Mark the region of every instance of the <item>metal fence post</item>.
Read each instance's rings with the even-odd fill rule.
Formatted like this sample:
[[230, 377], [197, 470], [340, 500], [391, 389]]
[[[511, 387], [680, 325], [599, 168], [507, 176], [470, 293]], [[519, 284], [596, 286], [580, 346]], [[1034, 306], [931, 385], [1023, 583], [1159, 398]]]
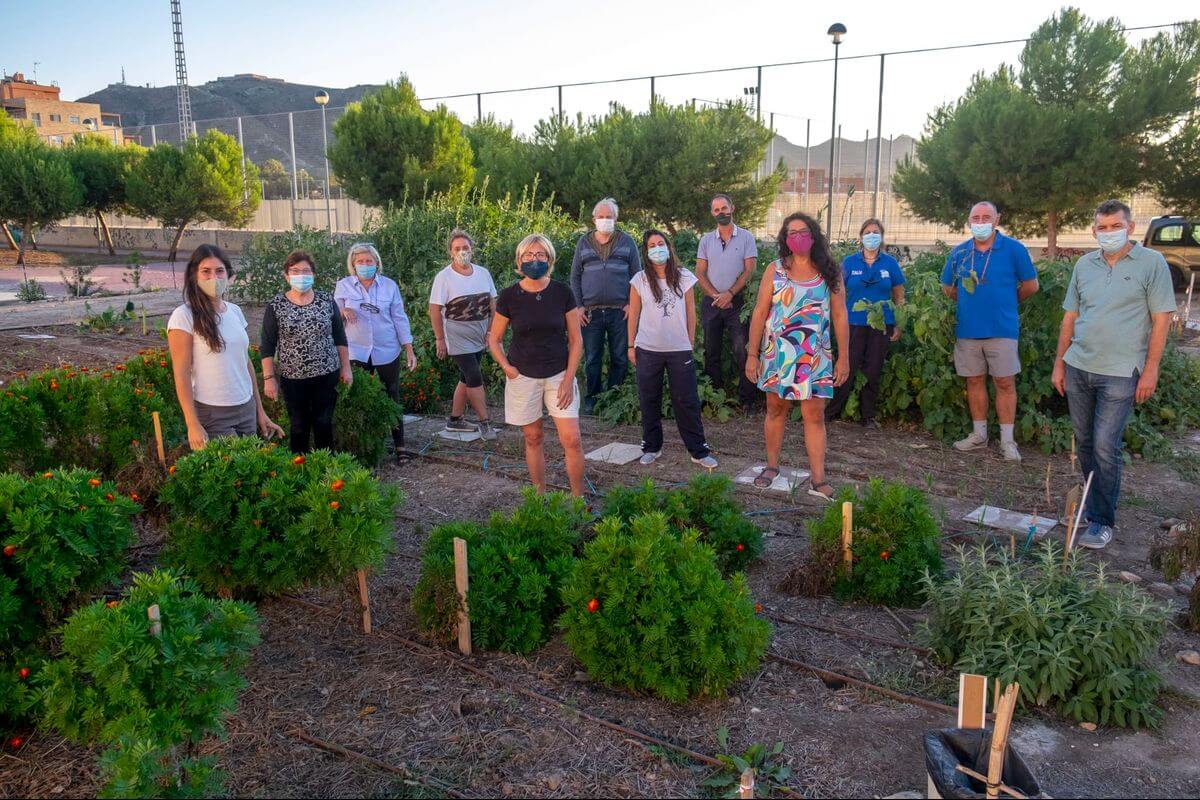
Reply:
[[804, 203], [806, 212], [809, 201], [811, 173], [811, 119], [806, 119], [806, 126], [805, 163], [804, 188]]
[[296, 202], [298, 198], [298, 173], [295, 149], [294, 120], [293, 112], [288, 112], [290, 149], [292, 173], [291, 222], [294, 227], [296, 220]]
[[151, 147], [157, 146], [156, 126], [152, 124], [150, 127], [151, 141]]
[[237, 134], [239, 147], [241, 150], [241, 154], [243, 181], [244, 182], [246, 171], [246, 158], [243, 131], [242, 117], [238, 115], [237, 120]]
[[563, 89], [562, 85], [558, 85], [557, 89], [558, 103], [558, 111], [559, 123], [561, 124], [564, 120], [563, 97]]
[[880, 186], [881, 158], [882, 146], [882, 117], [884, 82], [885, 54], [880, 54], [880, 66], [879, 89], [877, 120], [877, 134], [878, 138], [876, 150], [874, 190], [872, 204], [872, 216], [877, 218]]
[[655, 76], [650, 76], [650, 108], [653, 109], [655, 105], [656, 101], [656, 85]]
[[757, 73], [757, 77], [755, 101], [756, 121], [761, 122], [761, 108], [762, 102], [761, 98], [762, 94], [762, 66], [756, 67]]
[[477, 105], [477, 124], [482, 122], [482, 93], [476, 93]]

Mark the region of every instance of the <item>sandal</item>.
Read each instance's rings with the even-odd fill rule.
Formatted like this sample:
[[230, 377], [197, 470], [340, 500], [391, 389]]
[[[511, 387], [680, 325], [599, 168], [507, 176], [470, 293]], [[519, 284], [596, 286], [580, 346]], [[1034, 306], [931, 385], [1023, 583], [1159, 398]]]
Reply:
[[[834, 487], [825, 480], [820, 483], [812, 484], [807, 491], [809, 495], [820, 498], [831, 504], [834, 500]], [[821, 489], [829, 489], [828, 495]]]
[[770, 488], [773, 484], [774, 479], [780, 475], [780, 469], [772, 467], [766, 467], [754, 478], [753, 483], [754, 487], [766, 489]]

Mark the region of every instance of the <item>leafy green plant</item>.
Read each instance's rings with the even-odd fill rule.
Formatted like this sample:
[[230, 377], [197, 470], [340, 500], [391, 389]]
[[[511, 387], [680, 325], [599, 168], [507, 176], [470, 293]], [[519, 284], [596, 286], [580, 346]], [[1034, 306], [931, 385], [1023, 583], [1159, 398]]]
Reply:
[[890, 300], [877, 301], [873, 302], [864, 299], [856, 302], [851, 311], [859, 312], [863, 311], [867, 312], [867, 320], [868, 326], [875, 330], [882, 332], [887, 331], [886, 316], [886, 311], [895, 307]]
[[728, 728], [724, 726], [718, 729], [716, 738], [721, 751], [716, 758], [726, 766], [701, 783], [701, 787], [709, 792], [711, 796], [725, 798], [740, 798], [741, 775], [747, 770], [753, 770], [755, 782], [755, 796], [771, 796], [778, 789], [785, 786], [791, 774], [791, 767], [783, 758], [783, 741], [777, 741], [772, 748], [760, 742], [753, 744], [741, 755], [729, 754]]
[[715, 566], [713, 549], [699, 542], [694, 530], [680, 535], [670, 530], [665, 514], [657, 513], [637, 517], [627, 523], [615, 517], [604, 519], [562, 588], [562, 598], [566, 608], [560, 620], [567, 644], [595, 681], [651, 693], [676, 703], [698, 695], [720, 695], [735, 681], [755, 668], [765, 652], [770, 632], [768, 623], [757, 616], [744, 576], [738, 572], [725, 582]]
[[[225, 720], [236, 708], [237, 694], [247, 685], [242, 677], [251, 650], [258, 642], [257, 615], [246, 603], [206, 598], [195, 583], [166, 570], [133, 575], [133, 586], [118, 601], [98, 601], [75, 612], [62, 629], [62, 656], [46, 666], [39, 678], [45, 711], [43, 724], [76, 742], [109, 745], [100, 762], [106, 783], [103, 797], [204, 797], [222, 791], [211, 757], [197, 757], [197, 745], [209, 734], [223, 735]], [[154, 635], [147, 614], [151, 606], [158, 606], [161, 630]]]
[[135, 307], [132, 301], [127, 301], [122, 310], [118, 311], [110, 307], [99, 313], [92, 313], [90, 305], [85, 300], [85, 309], [84, 318], [78, 323], [79, 327], [101, 332], [114, 332], [120, 334], [125, 333], [125, 324], [136, 319]]
[[140, 291], [142, 277], [143, 267], [146, 262], [141, 253], [135, 250], [127, 256], [126, 263], [129, 269], [123, 272], [123, 281], [129, 284], [133, 291]]
[[[1195, 514], [1187, 522], [1181, 523], [1165, 533], [1152, 545], [1150, 552], [1150, 562], [1152, 567], [1161, 571], [1166, 580], [1173, 582], [1179, 579], [1185, 572], [1200, 573], [1200, 514]], [[1190, 594], [1187, 624], [1194, 631], [1200, 631], [1200, 576], [1197, 576]]]
[[249, 437], [211, 440], [205, 448], [179, 459], [159, 498], [169, 512], [171, 536], [163, 554], [170, 564], [182, 567], [207, 590], [228, 590], [233, 593], [273, 595], [312, 583], [331, 583], [363, 569], [379, 566], [392, 545], [391, 530], [393, 510], [400, 498], [397, 490], [378, 481], [348, 455], [319, 451], [297, 457], [280, 447]]
[[[921, 575], [926, 572], [936, 576], [943, 568], [939, 551], [940, 530], [924, 492], [900, 483], [874, 479], [860, 491], [843, 486], [821, 519], [808, 523], [813, 561], [824, 563], [835, 563], [832, 586], [835, 596], [847, 600], [859, 600], [890, 605], [914, 605], [922, 600]], [[848, 570], [840, 558], [829, 558], [828, 553], [841, 554], [842, 502], [853, 502], [852, 567]]]
[[71, 265], [69, 272], [60, 271], [60, 276], [69, 296], [77, 298], [86, 296], [94, 293], [96, 288], [96, 282], [90, 278], [90, 274], [96, 269], [96, 265], [88, 265], [81, 263]]
[[33, 302], [46, 299], [47, 295], [45, 289], [41, 286], [36, 279], [30, 279], [19, 283], [17, 291], [17, 299], [23, 302]]
[[574, 560], [574, 550], [588, 517], [583, 501], [558, 492], [539, 496], [531, 489], [524, 490], [524, 503], [510, 515], [495, 513], [484, 527], [462, 522], [440, 526], [432, 531], [423, 551], [421, 576], [413, 592], [413, 603], [420, 627], [428, 634], [443, 641], [454, 639], [458, 604], [454, 586], [453, 538], [458, 537], [467, 541], [470, 578], [468, 597], [474, 645], [484, 649], [529, 654], [547, 641], [563, 607], [559, 589]]
[[958, 552], [957, 575], [943, 582], [929, 574], [922, 578], [930, 614], [922, 634], [939, 659], [956, 671], [994, 676], [1001, 684], [1020, 683], [1022, 702], [1038, 706], [1053, 706], [1073, 720], [1132, 727], [1156, 726], [1162, 712], [1154, 703], [1162, 682], [1156, 667], [1157, 649], [1165, 628], [1165, 610], [1132, 586], [1108, 583], [1104, 565], [1094, 565], [1073, 552], [1063, 565], [1061, 549], [1046, 541], [1031, 562], [1020, 562], [1002, 548], [990, 553], [982, 547]]
[[671, 532], [681, 535], [688, 529], [696, 530], [700, 541], [713, 549], [718, 567], [724, 576], [742, 570], [763, 554], [763, 539], [761, 530], [744, 516], [742, 505], [736, 500], [733, 481], [721, 474], [697, 474], [685, 487], [666, 490], [658, 489], [650, 479], [635, 487], [615, 487], [606, 494], [602, 517], [616, 517], [625, 522], [648, 513], [660, 512], [666, 515]]

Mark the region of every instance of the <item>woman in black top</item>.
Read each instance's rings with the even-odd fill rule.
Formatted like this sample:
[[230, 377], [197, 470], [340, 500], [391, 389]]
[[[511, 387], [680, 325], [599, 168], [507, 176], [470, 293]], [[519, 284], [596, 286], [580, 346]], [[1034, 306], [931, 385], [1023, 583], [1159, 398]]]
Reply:
[[[523, 278], [499, 293], [489, 339], [489, 349], [506, 374], [505, 403], [506, 423], [523, 428], [525, 453], [532, 483], [540, 493], [545, 490], [545, 463], [542, 415], [543, 406], [554, 419], [564, 454], [572, 495], [583, 496], [584, 466], [578, 419], [580, 401], [575, 376], [583, 350], [579, 314], [572, 292], [566, 284], [551, 280], [549, 274], [555, 260], [555, 250], [548, 238], [540, 234], [530, 234], [516, 248], [516, 265]], [[514, 333], [507, 356], [502, 343], [505, 332], [511, 324]]]
[[339, 309], [330, 293], [323, 291], [313, 291], [314, 269], [312, 257], [304, 251], [295, 250], [284, 261], [284, 273], [291, 288], [273, 298], [266, 307], [262, 325], [261, 345], [264, 387], [264, 395], [276, 400], [281, 390], [287, 408], [290, 422], [290, 448], [297, 453], [309, 452], [311, 435], [317, 448], [333, 449], [333, 416], [337, 398], [338, 379], [349, 386], [353, 381], [346, 337]]

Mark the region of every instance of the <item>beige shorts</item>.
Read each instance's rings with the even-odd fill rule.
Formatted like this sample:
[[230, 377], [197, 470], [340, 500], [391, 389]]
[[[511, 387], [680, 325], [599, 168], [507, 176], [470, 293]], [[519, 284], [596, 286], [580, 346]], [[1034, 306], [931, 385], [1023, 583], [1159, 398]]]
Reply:
[[954, 352], [954, 360], [957, 374], [962, 377], [975, 377], [987, 375], [994, 377], [1012, 377], [1021, 371], [1018, 346], [1018, 340], [1005, 338], [988, 338], [986, 339], [961, 339], [956, 341]]
[[510, 426], [523, 426], [539, 421], [544, 408], [552, 417], [565, 418], [579, 418], [580, 398], [577, 382], [572, 378], [573, 392], [571, 402], [567, 408], [558, 408], [557, 391], [565, 375], [565, 371], [549, 378], [533, 378], [521, 375], [514, 379], [507, 379], [505, 389], [505, 421]]

